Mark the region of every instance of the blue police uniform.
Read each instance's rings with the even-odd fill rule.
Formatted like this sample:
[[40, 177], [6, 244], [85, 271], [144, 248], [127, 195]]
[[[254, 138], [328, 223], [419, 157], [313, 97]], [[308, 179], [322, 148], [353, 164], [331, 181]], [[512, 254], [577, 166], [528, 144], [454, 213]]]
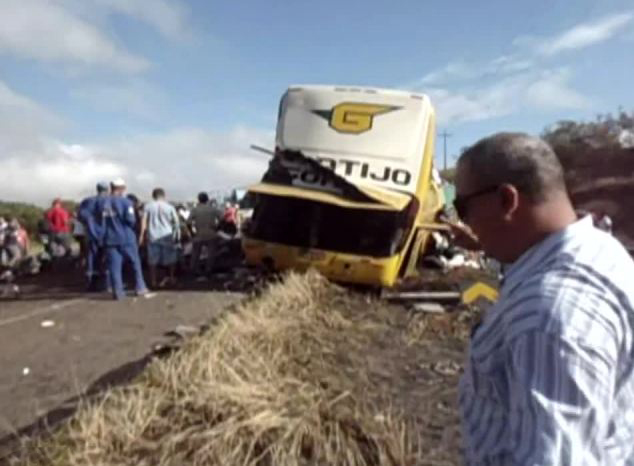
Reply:
[[[86, 268], [86, 273], [88, 281], [88, 286], [90, 290], [97, 290], [100, 277], [104, 274], [104, 270], [102, 270], [105, 251], [103, 245], [103, 237], [104, 233], [102, 223], [97, 220], [98, 215], [96, 209], [97, 205], [97, 201], [105, 196], [105, 194], [90, 197], [85, 199], [80, 203], [79, 210], [79, 217], [86, 229], [86, 234], [88, 241], [87, 247]], [[106, 271], [106, 288], [112, 288], [109, 279], [109, 275]]]
[[128, 198], [117, 196], [106, 196], [96, 198], [97, 221], [103, 226], [103, 244], [105, 248], [108, 268], [115, 298], [120, 300], [125, 296], [122, 277], [122, 270], [124, 262], [130, 262], [133, 268], [135, 279], [135, 286], [137, 293], [142, 293], [147, 291], [143, 276], [136, 237], [134, 229], [135, 223], [134, 207]]

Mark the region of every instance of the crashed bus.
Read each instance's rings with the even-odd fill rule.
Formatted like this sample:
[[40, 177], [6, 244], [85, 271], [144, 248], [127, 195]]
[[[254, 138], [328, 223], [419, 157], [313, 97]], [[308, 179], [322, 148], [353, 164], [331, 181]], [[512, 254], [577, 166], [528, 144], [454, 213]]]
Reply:
[[243, 248], [248, 264], [262, 264], [277, 270], [314, 268], [334, 281], [391, 288], [400, 278], [416, 275], [418, 259], [425, 249], [432, 231], [443, 228], [435, 221], [444, 204], [440, 181], [434, 174], [435, 112], [427, 95], [391, 90], [326, 86], [293, 86], [282, 96], [278, 116], [275, 151], [261, 182], [247, 189], [255, 198], [255, 206], [249, 227], [243, 236]]

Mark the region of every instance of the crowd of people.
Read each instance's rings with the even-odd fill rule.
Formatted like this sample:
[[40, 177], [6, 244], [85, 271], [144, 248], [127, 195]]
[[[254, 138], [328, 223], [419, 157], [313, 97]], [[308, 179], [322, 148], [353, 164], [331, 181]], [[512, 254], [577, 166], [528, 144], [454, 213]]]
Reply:
[[[124, 276], [131, 279], [137, 296], [151, 296], [150, 290], [175, 285], [180, 271], [200, 280], [206, 279], [213, 271], [220, 241], [235, 237], [240, 227], [237, 206], [227, 202], [222, 208], [203, 191], [198, 196], [198, 203], [190, 210], [184, 205], [174, 205], [167, 201], [165, 190], [161, 188], [153, 189], [151, 200], [144, 204], [133, 194], [126, 194], [126, 183], [120, 178], [108, 183], [97, 183], [95, 195], [82, 200], [74, 213], [65, 207], [60, 199], [55, 199], [38, 224], [39, 239], [44, 247], [42, 257], [53, 262], [68, 258], [85, 270], [87, 291], [110, 291], [116, 300], [125, 298]], [[15, 218], [8, 221], [0, 217], [0, 263], [5, 270], [10, 270], [30, 255], [28, 233]], [[143, 265], [147, 265], [149, 285], [146, 285]], [[78, 245], [79, 253], [75, 251], [74, 244]]]

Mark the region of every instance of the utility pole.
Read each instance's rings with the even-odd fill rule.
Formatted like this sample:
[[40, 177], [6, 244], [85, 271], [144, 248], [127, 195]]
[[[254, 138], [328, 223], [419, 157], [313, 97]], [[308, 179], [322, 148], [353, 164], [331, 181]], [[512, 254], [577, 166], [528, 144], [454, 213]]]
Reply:
[[447, 138], [451, 137], [452, 135], [451, 133], [447, 133], [446, 129], [439, 135], [443, 138], [444, 150], [444, 170], [448, 169], [447, 168]]

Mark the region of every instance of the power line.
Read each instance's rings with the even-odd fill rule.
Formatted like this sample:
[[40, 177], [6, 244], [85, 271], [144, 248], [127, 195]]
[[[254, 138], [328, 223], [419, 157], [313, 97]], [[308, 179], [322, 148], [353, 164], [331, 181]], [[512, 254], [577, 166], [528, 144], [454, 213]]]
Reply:
[[453, 135], [445, 130], [439, 135], [443, 138], [444, 150], [444, 168], [446, 171], [447, 167], [447, 139], [451, 137]]

